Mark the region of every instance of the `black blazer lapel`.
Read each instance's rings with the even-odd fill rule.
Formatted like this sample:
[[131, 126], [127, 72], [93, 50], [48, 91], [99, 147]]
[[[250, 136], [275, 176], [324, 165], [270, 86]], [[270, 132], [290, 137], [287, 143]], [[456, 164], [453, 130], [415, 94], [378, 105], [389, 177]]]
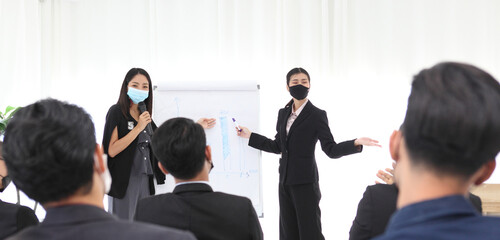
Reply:
[[311, 101], [308, 101], [304, 107], [302, 111], [297, 118], [293, 123], [289, 131], [288, 136], [290, 136], [297, 127], [299, 125], [310, 115], [312, 108], [313, 105], [312, 105]]
[[283, 110], [283, 113], [280, 120], [280, 126], [279, 128], [280, 132], [280, 136], [282, 140], [282, 141], [284, 144], [287, 140], [287, 135], [286, 128], [288, 119], [292, 111], [292, 107], [293, 101], [292, 99], [291, 103], [287, 104]]

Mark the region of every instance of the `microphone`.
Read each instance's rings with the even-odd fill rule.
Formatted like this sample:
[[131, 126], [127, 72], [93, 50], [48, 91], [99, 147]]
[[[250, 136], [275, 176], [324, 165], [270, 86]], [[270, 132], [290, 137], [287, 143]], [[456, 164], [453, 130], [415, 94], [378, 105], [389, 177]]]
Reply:
[[[140, 114], [141, 114], [146, 111], [147, 111], [147, 110], [146, 106], [144, 102], [139, 102], [138, 104], [138, 108], [140, 112]], [[151, 123], [148, 123], [145, 129], [150, 136], [154, 135], [153, 134], [153, 132], [152, 128]]]

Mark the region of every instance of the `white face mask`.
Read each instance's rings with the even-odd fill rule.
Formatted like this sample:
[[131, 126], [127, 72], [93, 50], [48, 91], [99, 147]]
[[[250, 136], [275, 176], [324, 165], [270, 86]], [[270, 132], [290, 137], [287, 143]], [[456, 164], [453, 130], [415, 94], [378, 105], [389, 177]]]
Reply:
[[[103, 162], [105, 170], [105, 171], [99, 174], [104, 186], [104, 192], [105, 194], [109, 193], [111, 187], [112, 179], [111, 175], [107, 166], [107, 155], [105, 154], [103, 154], [102, 159], [103, 157]], [[96, 158], [97, 163], [99, 162]]]

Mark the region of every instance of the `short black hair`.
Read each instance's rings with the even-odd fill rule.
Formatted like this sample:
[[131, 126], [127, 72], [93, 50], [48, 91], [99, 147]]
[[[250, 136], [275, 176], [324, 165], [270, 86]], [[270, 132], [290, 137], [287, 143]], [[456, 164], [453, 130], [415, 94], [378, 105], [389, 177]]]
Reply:
[[308, 72], [304, 69], [299, 67], [298, 68], [294, 68], [289, 71], [286, 76], [287, 87], [288, 86], [290, 81], [292, 76], [299, 73], [304, 73], [307, 77], [310, 83], [310, 76]]
[[500, 149], [500, 87], [499, 82], [486, 72], [474, 66], [461, 63], [445, 62], [423, 70], [414, 77], [406, 114], [402, 129], [412, 164], [421, 164], [439, 173], [468, 178], [488, 161], [494, 160]]
[[14, 183], [31, 198], [41, 203], [56, 201], [69, 197], [82, 187], [91, 188], [96, 140], [94, 126], [90, 116], [80, 107], [52, 99], [45, 99], [24, 107], [17, 112], [7, 126], [4, 139], [4, 150], [3, 155], [10, 175]]
[[190, 119], [180, 117], [169, 119], [158, 128], [153, 135], [152, 144], [153, 151], [156, 157], [169, 173], [176, 178], [186, 180], [195, 177], [203, 168], [206, 157], [205, 153], [206, 143], [206, 137], [203, 127]]

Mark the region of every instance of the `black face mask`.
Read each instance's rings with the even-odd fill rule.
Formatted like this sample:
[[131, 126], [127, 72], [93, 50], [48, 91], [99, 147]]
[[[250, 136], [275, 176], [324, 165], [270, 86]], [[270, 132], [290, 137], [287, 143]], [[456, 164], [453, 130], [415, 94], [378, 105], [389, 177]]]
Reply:
[[288, 88], [292, 97], [298, 100], [301, 100], [307, 97], [309, 90], [310, 89], [304, 86], [299, 84], [300, 85], [296, 85]]
[[2, 192], [6, 189], [9, 184], [10, 184], [11, 180], [10, 176], [6, 176], [2, 178], [2, 189], [0, 189], [0, 192]]

